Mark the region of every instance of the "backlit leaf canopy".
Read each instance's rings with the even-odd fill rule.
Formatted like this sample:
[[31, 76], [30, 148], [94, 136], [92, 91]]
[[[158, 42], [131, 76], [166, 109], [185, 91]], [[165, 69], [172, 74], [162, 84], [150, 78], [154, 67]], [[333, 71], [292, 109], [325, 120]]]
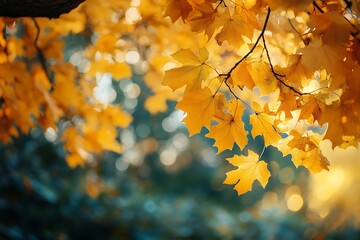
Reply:
[[[359, 12], [354, 1], [343, 1], [221, 0], [137, 0], [129, 1], [107, 0], [102, 1], [88, 0], [71, 12], [56, 19], [34, 18], [0, 18], [0, 140], [6, 144], [21, 133], [26, 133], [37, 126], [45, 131], [54, 131], [63, 142], [67, 153], [67, 161], [71, 167], [83, 165], [105, 150], [119, 152], [128, 150], [119, 142], [118, 130], [128, 127], [132, 119], [130, 110], [113, 103], [110, 92], [102, 96], [101, 83], [111, 85], [140, 74], [152, 94], [143, 104], [153, 114], [167, 110], [167, 100], [178, 101], [176, 108], [184, 112], [184, 122], [191, 135], [199, 133], [204, 126], [209, 132], [206, 136], [214, 139], [218, 152], [248, 147], [248, 137], [263, 139], [265, 151], [269, 146], [277, 148], [284, 156], [290, 155], [295, 166], [303, 166], [311, 172], [327, 171], [330, 164], [324, 156], [320, 144], [325, 141], [331, 141], [333, 148], [359, 147], [360, 131], [360, 89], [359, 85], [360, 35]], [[257, 157], [262, 154], [249, 150], [248, 163], [243, 163], [246, 157], [239, 156], [229, 162], [240, 168], [229, 173], [225, 183], [234, 184], [239, 194], [249, 191], [254, 181], [258, 180], [265, 187], [270, 174], [265, 162]], [[142, 89], [135, 87], [125, 94], [132, 96], [139, 95]], [[245, 128], [245, 122], [249, 113], [249, 128]]]

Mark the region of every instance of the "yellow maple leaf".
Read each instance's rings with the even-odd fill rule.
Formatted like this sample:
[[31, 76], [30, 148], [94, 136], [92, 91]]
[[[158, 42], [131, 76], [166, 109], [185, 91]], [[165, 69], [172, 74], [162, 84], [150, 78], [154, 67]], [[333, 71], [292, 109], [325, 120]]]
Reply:
[[210, 131], [206, 136], [215, 140], [215, 145], [218, 149], [218, 153], [223, 151], [227, 149], [232, 149], [235, 142], [242, 150], [248, 142], [247, 137], [246, 138], [247, 133], [244, 128], [244, 124], [241, 118], [243, 114], [244, 108], [242, 104], [239, 101], [233, 100], [229, 104], [229, 108], [230, 110], [228, 114], [223, 112], [220, 116], [216, 115], [216, 121], [218, 121], [218, 125], [210, 127]]
[[351, 62], [351, 58], [347, 52], [341, 46], [324, 44], [322, 40], [318, 39], [314, 39], [311, 43], [301, 50], [302, 54], [302, 64], [312, 71], [314, 71], [325, 68], [324, 69], [331, 74], [336, 77], [343, 77], [346, 72], [348, 71], [350, 62]]
[[265, 95], [274, 92], [278, 87], [278, 82], [270, 70], [270, 67], [268, 63], [261, 61], [259, 61], [247, 66], [249, 72], [255, 84], [260, 90], [261, 94]]
[[315, 96], [311, 95], [305, 95], [307, 96], [302, 96], [301, 100], [302, 99], [306, 98], [307, 102], [305, 102], [302, 106], [298, 106], [301, 108], [301, 112], [299, 118], [300, 119], [307, 119], [311, 117], [311, 115], [313, 116], [315, 120], [319, 120], [321, 117], [322, 111]]
[[299, 109], [296, 103], [296, 99], [295, 94], [291, 91], [289, 91], [285, 92], [281, 90], [279, 94], [279, 99], [280, 105], [278, 109], [277, 110], [277, 114], [284, 112], [286, 118], [292, 118], [292, 111]]
[[99, 128], [95, 129], [88, 128], [84, 128], [84, 146], [86, 150], [90, 152], [101, 153], [101, 151], [106, 150], [107, 150], [119, 153], [122, 152], [122, 147], [120, 143], [116, 140], [117, 135], [116, 129], [107, 127], [105, 126], [99, 126]]
[[217, 107], [225, 105], [225, 98], [223, 94], [219, 93], [214, 95], [209, 88], [204, 88], [204, 89], [185, 95], [183, 99], [177, 104], [177, 108], [183, 111], [187, 114], [183, 121], [184, 121], [190, 134], [190, 136], [194, 134], [199, 133], [203, 126], [209, 129], [212, 118], [216, 111]]
[[79, 88], [76, 83], [76, 73], [73, 67], [67, 64], [62, 65], [55, 65], [53, 68], [55, 72], [55, 85], [53, 93], [52, 91], [52, 96], [59, 106], [63, 109], [71, 109], [71, 111], [77, 111], [79, 107], [84, 104], [84, 100]]
[[218, 9], [214, 9], [213, 5], [210, 3], [206, 3], [201, 5], [201, 8], [199, 8], [190, 13], [188, 18], [188, 22], [191, 26], [191, 30], [197, 32], [205, 31], [205, 33], [208, 37], [210, 39], [214, 33], [214, 32], [220, 25], [218, 21], [215, 21], [220, 15], [217, 10]]
[[325, 107], [323, 113], [319, 121], [320, 124], [327, 124], [327, 130], [325, 135], [325, 139], [330, 139], [333, 144], [334, 147], [340, 145], [343, 141], [342, 137], [344, 134], [342, 124], [342, 114], [343, 108], [340, 102], [336, 102], [333, 104], [328, 106], [327, 104]]
[[152, 96], [147, 97], [144, 104], [145, 108], [152, 114], [155, 114], [160, 112], [164, 112], [168, 109], [167, 100], [178, 100], [178, 94], [176, 94], [170, 89], [160, 85], [160, 86], [153, 88], [154, 95]]
[[172, 55], [173, 58], [184, 65], [184, 66], [178, 68], [174, 68], [167, 71], [165, 73], [163, 84], [170, 87], [173, 91], [186, 85], [186, 91], [196, 91], [202, 88], [202, 83], [212, 79], [217, 75], [214, 69], [213, 69], [204, 62], [208, 59], [209, 53], [206, 48], [202, 48], [196, 53], [195, 53], [189, 49], [182, 49]]
[[101, 113], [101, 114], [105, 120], [109, 122], [109, 125], [114, 125], [123, 128], [127, 127], [131, 122], [132, 121], [132, 117], [127, 113], [119, 106], [109, 105], [111, 106], [107, 106]]
[[312, 21], [308, 24], [316, 30], [312, 33], [320, 35], [324, 44], [333, 45], [333, 46], [337, 45], [346, 44], [349, 39], [351, 31], [350, 26], [343, 16], [344, 15], [332, 12], [328, 12], [326, 13], [312, 16], [311, 20]]
[[73, 153], [71, 153], [66, 156], [66, 161], [69, 167], [74, 168], [78, 166], [83, 166], [85, 163], [84, 159], [77, 153], [75, 152]]
[[273, 115], [269, 114], [266, 110], [268, 110], [267, 104], [266, 104], [264, 109], [265, 111], [262, 111], [261, 108], [258, 103], [254, 102], [253, 103], [253, 108], [255, 112], [253, 112], [255, 113], [250, 115], [250, 122], [252, 126], [252, 130], [251, 133], [254, 138], [259, 135], [262, 135], [264, 138], [264, 142], [265, 146], [273, 145], [276, 146], [281, 137], [275, 128], [275, 123], [274, 125], [275, 118]]
[[309, 151], [305, 151], [295, 148], [291, 149], [292, 160], [296, 167], [301, 166], [303, 166], [307, 168], [311, 173], [315, 173], [319, 172], [324, 169], [328, 171], [329, 162], [326, 157], [322, 154], [318, 147], [316, 147]]
[[[307, 151], [312, 149], [318, 145], [318, 141], [314, 141], [314, 137], [315, 133], [314, 133], [311, 131], [307, 131], [303, 134], [301, 134], [296, 130], [295, 129], [290, 132], [290, 136], [294, 137], [289, 141], [288, 146], [292, 148], [296, 148], [305, 151]], [[320, 135], [321, 134], [316, 134], [318, 135]]]
[[249, 89], [253, 89], [255, 85], [254, 81], [249, 71], [248, 65], [250, 64], [245, 61], [243, 61], [238, 65], [232, 73], [230, 78], [229, 79], [229, 83], [233, 85], [234, 86], [239, 86], [240, 88], [244, 88], [245, 86]]
[[236, 155], [232, 158], [228, 158], [229, 163], [239, 168], [230, 171], [226, 174], [227, 176], [224, 182], [226, 184], [236, 184], [234, 188], [238, 193], [240, 195], [252, 190], [253, 181], [258, 180], [264, 189], [267, 184], [269, 178], [271, 174], [267, 168], [267, 163], [259, 159], [259, 155], [254, 152], [250, 150], [248, 152], [248, 156], [243, 156]]
[[[344, 88], [344, 93], [341, 97], [342, 104], [341, 109], [341, 122], [343, 131], [343, 135], [353, 135], [358, 139], [360, 136], [360, 107], [359, 109], [360, 103], [360, 83], [359, 79], [360, 73], [360, 66], [357, 66], [346, 78], [346, 84], [349, 86], [346, 88]], [[331, 124], [337, 129], [339, 129], [332, 122]], [[321, 120], [324, 122], [325, 119]], [[330, 111], [325, 110], [328, 112]]]
[[92, 62], [87, 73], [87, 75], [94, 77], [98, 74], [111, 73], [112, 77], [116, 80], [120, 80], [122, 79], [131, 77], [132, 74], [131, 69], [129, 65], [125, 63], [115, 62], [111, 62], [105, 59], [100, 60]]
[[106, 52], [114, 54], [116, 47], [115, 47], [118, 40], [118, 39], [119, 38], [112, 33], [110, 34], [108, 34], [100, 36], [96, 41], [96, 45], [95, 46], [97, 51]]
[[284, 10], [289, 9], [290, 9], [297, 13], [302, 11], [306, 11], [307, 9], [307, 8], [311, 2], [311, 0], [289, 0], [285, 1], [279, 0], [266, 0], [266, 1], [271, 9], [274, 10], [279, 8]]
[[168, 16], [171, 18], [172, 22], [174, 22], [181, 17], [184, 22], [193, 8], [189, 3], [188, 0], [169, 0], [168, 3], [164, 16]]
[[251, 12], [244, 9], [242, 10], [237, 10], [231, 15], [229, 10], [227, 9], [221, 16], [219, 20], [222, 23], [223, 27], [219, 33], [214, 37], [220, 46], [225, 40], [232, 46], [236, 47], [240, 47], [244, 42], [243, 35], [251, 39], [252, 39], [253, 35], [254, 29], [259, 29], [259, 25], [255, 15]]

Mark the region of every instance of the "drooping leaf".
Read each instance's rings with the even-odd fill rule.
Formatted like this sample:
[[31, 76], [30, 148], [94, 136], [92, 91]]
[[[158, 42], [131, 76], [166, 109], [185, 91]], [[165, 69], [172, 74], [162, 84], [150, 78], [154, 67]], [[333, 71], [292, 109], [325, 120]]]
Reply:
[[243, 156], [235, 155], [234, 157], [227, 159], [230, 163], [238, 168], [227, 173], [227, 176], [224, 182], [226, 184], [231, 184], [231, 185], [235, 184], [234, 188], [238, 193], [240, 195], [252, 190], [253, 181], [258, 180], [264, 189], [267, 184], [269, 177], [271, 175], [267, 167], [267, 163], [259, 159], [259, 155], [249, 149], [248, 156]]
[[252, 129], [251, 133], [254, 138], [260, 135], [264, 137], [264, 140], [265, 146], [274, 145], [276, 146], [281, 137], [280, 135], [275, 128], [274, 124], [275, 118], [274, 116], [266, 112], [267, 108], [266, 106], [264, 109], [266, 111], [262, 111], [260, 106], [256, 103], [253, 104], [254, 108], [254, 113], [250, 115], [250, 122], [252, 126]]
[[244, 108], [239, 101], [232, 100], [229, 104], [230, 106], [229, 113], [224, 113], [215, 115], [215, 120], [219, 122], [216, 126], [212, 126], [209, 133], [206, 136], [215, 140], [214, 146], [218, 147], [218, 152], [221, 152], [227, 149], [232, 149], [235, 142], [242, 150], [248, 142], [247, 137], [246, 138], [247, 133], [244, 128], [244, 124], [241, 118], [243, 114]]

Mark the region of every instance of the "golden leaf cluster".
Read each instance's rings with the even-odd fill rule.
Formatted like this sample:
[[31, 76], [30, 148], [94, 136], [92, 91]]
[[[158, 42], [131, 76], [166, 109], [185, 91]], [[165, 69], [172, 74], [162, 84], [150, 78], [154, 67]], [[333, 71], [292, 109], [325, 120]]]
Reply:
[[[265, 144], [261, 154], [248, 150], [248, 155], [236, 155], [228, 161], [239, 168], [228, 173], [225, 183], [234, 185], [239, 195], [251, 190], [253, 181], [258, 180], [263, 187], [267, 184], [270, 174], [261, 156], [268, 146], [275, 146], [284, 156], [290, 155], [295, 166], [303, 166], [313, 173], [328, 169], [330, 163], [319, 148], [320, 143], [328, 139], [336, 147], [359, 146], [360, 133], [359, 128], [359, 111], [360, 107], [358, 87], [359, 79], [359, 17], [349, 4], [339, 1], [275, 1], [269, 0], [241, 1], [226, 1], [183, 1], [181, 14], [177, 14], [171, 1], [167, 5], [166, 14], [173, 21], [181, 18], [184, 25], [190, 26], [191, 30], [207, 37], [205, 47], [212, 57], [199, 57], [196, 48], [179, 50], [184, 58], [188, 55], [198, 56], [197, 63], [193, 65], [193, 73], [185, 60], [174, 57], [182, 66], [166, 71], [163, 83], [173, 89], [186, 85], [183, 95], [177, 106], [187, 114], [184, 121], [191, 135], [200, 132], [202, 126], [208, 129], [207, 137], [214, 139], [219, 153], [227, 149], [232, 150], [234, 145], [244, 150], [248, 143], [248, 133], [253, 137], [261, 136]], [[246, 109], [250, 114], [251, 130], [246, 130], [242, 118]], [[175, 71], [178, 76], [185, 76], [182, 81], [172, 75]], [[194, 81], [190, 74], [198, 76]], [[209, 69], [205, 73], [202, 68]]]
[[[264, 148], [261, 154], [249, 149], [247, 154], [228, 159], [230, 163], [238, 168], [228, 173], [225, 183], [234, 185], [240, 195], [252, 189], [253, 181], [258, 180], [264, 188], [271, 176], [262, 154], [270, 146], [277, 148], [285, 156], [290, 155], [295, 166], [303, 166], [313, 173], [329, 168], [329, 163], [319, 146], [324, 140], [331, 140], [333, 148], [359, 147], [360, 133], [360, 16], [359, 9], [351, 1], [263, 0], [139, 0], [125, 1], [107, 0], [103, 1], [87, 0], [75, 10], [57, 19], [2, 18], [0, 23], [0, 140], [5, 143], [22, 133], [28, 133], [31, 128], [54, 129], [63, 141], [68, 152], [67, 159], [70, 166], [82, 165], [93, 155], [105, 150], [120, 152], [123, 148], [118, 141], [117, 128], [125, 128], [131, 121], [131, 117], [120, 106], [98, 100], [93, 92], [98, 80], [105, 75], [116, 81], [130, 78], [135, 73], [143, 74], [144, 82], [153, 93], [143, 104], [153, 114], [167, 110], [166, 100], [178, 101], [177, 107], [186, 114], [184, 121], [191, 135], [199, 133], [203, 127], [209, 131], [205, 136], [214, 139], [218, 152], [232, 149], [236, 144], [242, 151], [248, 144], [248, 138], [263, 137]], [[75, 61], [64, 54], [64, 49], [70, 47], [72, 36], [81, 36], [85, 39]], [[244, 115], [249, 115], [250, 128], [245, 128]]]

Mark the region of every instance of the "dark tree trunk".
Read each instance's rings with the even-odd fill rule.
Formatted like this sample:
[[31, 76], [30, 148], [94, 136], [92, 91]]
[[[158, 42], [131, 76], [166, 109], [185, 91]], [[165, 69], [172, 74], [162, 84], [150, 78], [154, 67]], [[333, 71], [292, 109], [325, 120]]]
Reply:
[[67, 13], [74, 9], [81, 3], [86, 0], [0, 0], [0, 16], [11, 17], [37, 17], [58, 18], [62, 14]]

